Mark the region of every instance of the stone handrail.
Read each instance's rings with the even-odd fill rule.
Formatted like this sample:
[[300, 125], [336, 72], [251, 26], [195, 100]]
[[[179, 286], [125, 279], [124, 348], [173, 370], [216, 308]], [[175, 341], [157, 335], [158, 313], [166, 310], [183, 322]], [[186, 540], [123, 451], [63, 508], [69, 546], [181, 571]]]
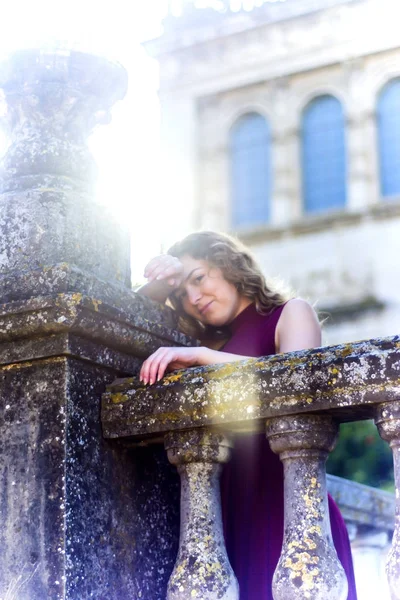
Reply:
[[400, 506], [399, 502], [400, 392], [400, 336], [247, 360], [233, 363], [188, 369], [170, 374], [155, 385], [146, 388], [134, 377], [112, 385], [103, 396], [102, 417], [104, 435], [109, 438], [124, 438], [131, 441], [164, 439], [170, 461], [178, 467], [182, 483], [180, 548], [168, 589], [168, 600], [194, 598], [235, 600], [239, 597], [236, 580], [228, 561], [223, 541], [220, 512], [218, 475], [221, 464], [229, 459], [232, 432], [248, 432], [265, 428], [272, 449], [283, 460], [285, 476], [285, 531], [281, 557], [275, 573], [273, 587], [275, 600], [320, 599], [341, 600], [347, 598], [347, 581], [333, 547], [327, 510], [325, 461], [336, 442], [339, 422], [374, 418], [382, 438], [389, 442], [393, 450], [397, 499], [394, 538], [387, 569], [392, 599], [400, 599]]

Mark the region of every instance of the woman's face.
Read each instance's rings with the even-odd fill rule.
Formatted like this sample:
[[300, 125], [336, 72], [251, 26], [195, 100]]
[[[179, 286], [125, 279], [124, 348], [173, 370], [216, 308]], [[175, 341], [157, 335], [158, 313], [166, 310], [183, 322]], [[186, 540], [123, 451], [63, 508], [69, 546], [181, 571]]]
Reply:
[[225, 279], [220, 268], [214, 267], [204, 260], [185, 255], [180, 259], [183, 265], [183, 278], [180, 286], [175, 293], [176, 297], [180, 299], [183, 308], [186, 313], [206, 325], [219, 326], [228, 324], [245, 308], [250, 304], [251, 300], [239, 294], [235, 286]]

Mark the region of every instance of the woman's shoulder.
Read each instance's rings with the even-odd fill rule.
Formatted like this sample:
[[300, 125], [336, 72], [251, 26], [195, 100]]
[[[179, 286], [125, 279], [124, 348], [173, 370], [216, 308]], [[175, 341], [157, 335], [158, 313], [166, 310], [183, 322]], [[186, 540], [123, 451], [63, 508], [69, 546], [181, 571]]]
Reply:
[[289, 299], [283, 306], [282, 315], [288, 315], [299, 316], [308, 315], [316, 315], [315, 311], [311, 304], [307, 301], [299, 297]]
[[295, 350], [320, 345], [320, 326], [316, 312], [310, 303], [301, 298], [292, 298], [285, 304], [279, 319], [276, 332], [276, 344], [280, 352]]

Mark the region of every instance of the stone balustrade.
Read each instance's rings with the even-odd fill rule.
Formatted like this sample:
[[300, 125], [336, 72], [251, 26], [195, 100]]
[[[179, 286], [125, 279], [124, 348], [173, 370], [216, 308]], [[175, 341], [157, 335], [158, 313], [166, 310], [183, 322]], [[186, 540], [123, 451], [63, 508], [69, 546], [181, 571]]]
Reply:
[[151, 387], [144, 387], [135, 377], [110, 385], [103, 397], [102, 418], [104, 437], [124, 439], [130, 443], [148, 443], [164, 440], [170, 462], [177, 465], [181, 478], [181, 532], [178, 556], [168, 589], [167, 599], [200, 598], [205, 599], [239, 599], [237, 584], [227, 559], [222, 538], [218, 486], [219, 465], [229, 459], [230, 435], [265, 429], [273, 451], [279, 454], [285, 469], [285, 527], [282, 553], [274, 578], [274, 599], [314, 599], [346, 600], [347, 582], [333, 547], [327, 508], [325, 461], [335, 444], [340, 422], [374, 418], [381, 435], [392, 447], [395, 461], [396, 507], [395, 530], [387, 571], [392, 600], [399, 599], [400, 509], [399, 491], [400, 399], [400, 336], [387, 338], [254, 359], [227, 364], [193, 368], [171, 373]]

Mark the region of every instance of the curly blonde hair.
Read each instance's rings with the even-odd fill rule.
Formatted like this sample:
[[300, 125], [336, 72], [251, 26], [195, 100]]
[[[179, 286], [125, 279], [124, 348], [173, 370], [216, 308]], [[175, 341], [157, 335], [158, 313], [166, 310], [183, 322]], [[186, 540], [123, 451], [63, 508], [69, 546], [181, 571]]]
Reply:
[[[201, 260], [206, 260], [210, 265], [220, 268], [225, 279], [236, 287], [237, 291], [243, 296], [250, 299], [254, 302], [259, 313], [267, 315], [274, 309], [283, 304], [291, 297], [289, 293], [281, 292], [266, 279], [250, 251], [238, 240], [228, 235], [211, 231], [201, 231], [189, 235], [169, 248], [166, 253], [179, 259], [186, 255]], [[171, 304], [181, 315], [185, 314], [178, 298], [172, 294], [169, 299]]]

